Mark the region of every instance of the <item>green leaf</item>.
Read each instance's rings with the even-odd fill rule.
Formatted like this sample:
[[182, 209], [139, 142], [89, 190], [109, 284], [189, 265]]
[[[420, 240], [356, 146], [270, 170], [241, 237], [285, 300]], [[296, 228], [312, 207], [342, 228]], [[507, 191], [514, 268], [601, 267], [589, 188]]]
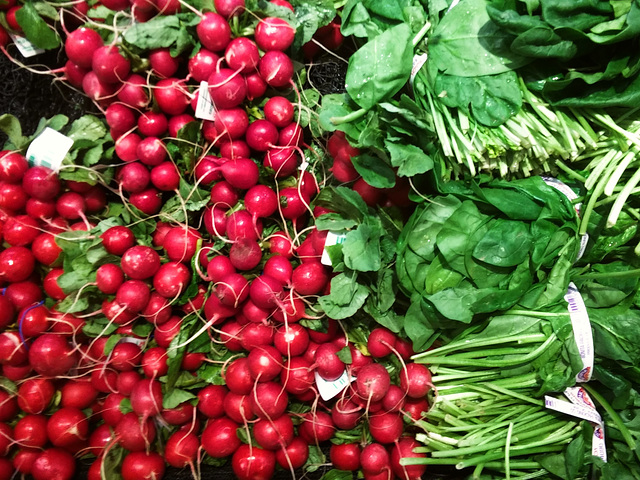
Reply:
[[123, 36], [125, 41], [143, 50], [151, 50], [159, 48], [168, 48], [178, 41], [180, 33], [182, 27], [177, 16], [173, 15], [167, 15], [165, 16], [157, 16], [143, 23], [136, 23], [130, 28], [125, 31]]
[[433, 169], [433, 159], [420, 148], [411, 144], [399, 144], [394, 142], [386, 141], [385, 145], [390, 154], [392, 165], [398, 168], [397, 174], [401, 177], [412, 177], [424, 173]]
[[350, 471], [340, 470], [336, 469], [332, 469], [322, 476], [320, 480], [352, 480], [354, 474]]
[[366, 183], [376, 188], [390, 188], [395, 186], [396, 181], [395, 179], [396, 175], [392, 168], [379, 158], [368, 154], [362, 154], [351, 158], [352, 162], [356, 170], [362, 177]]
[[121, 467], [125, 455], [125, 451], [121, 446], [114, 445], [113, 448], [108, 449], [103, 458], [101, 470], [112, 480], [122, 480]]
[[18, 388], [17, 387], [15, 383], [3, 376], [0, 376], [0, 388], [1, 388], [11, 395], [17, 395]]
[[338, 275], [331, 280], [331, 291], [329, 295], [320, 297], [319, 304], [330, 318], [337, 319], [343, 319], [353, 316], [364, 304], [369, 294], [369, 290], [365, 286], [358, 283], [352, 278], [343, 273]]
[[104, 138], [107, 135], [108, 131], [104, 121], [93, 115], [84, 115], [72, 123], [69, 130], [66, 135], [67, 136], [76, 142], [80, 140], [84, 140], [94, 142]]
[[348, 346], [346, 346], [336, 353], [337, 357], [344, 363], [348, 365], [352, 363], [352, 357], [350, 349]]
[[380, 239], [381, 234], [380, 230], [371, 226], [366, 224], [362, 224], [355, 230], [348, 232], [345, 240], [343, 244], [343, 252], [345, 265], [352, 270], [363, 272], [378, 271], [381, 267], [381, 262]]
[[26, 2], [15, 14], [17, 22], [21, 26], [25, 36], [36, 47], [47, 50], [54, 49], [60, 46], [60, 38], [53, 28], [48, 25], [40, 15], [32, 2]]
[[85, 271], [75, 272], [77, 271], [71, 271], [64, 273], [57, 278], [57, 282], [60, 287], [64, 292], [68, 294], [78, 290], [83, 287], [88, 283], [95, 281], [95, 273], [87, 277], [87, 272]]
[[303, 1], [295, 1], [291, 2], [295, 10], [295, 14], [298, 24], [296, 31], [296, 35], [293, 46], [294, 51], [299, 49], [302, 45], [311, 40], [317, 29], [330, 23], [336, 15], [336, 11], [332, 0], [317, 0], [313, 2]]
[[334, 213], [328, 213], [320, 216], [316, 218], [316, 228], [321, 231], [328, 230], [336, 232], [349, 229], [357, 225], [357, 224], [354, 220], [342, 217], [340, 214]]
[[163, 400], [163, 409], [172, 409], [178, 406], [183, 403], [197, 398], [195, 395], [188, 391], [175, 388], [173, 388], [164, 393]]
[[499, 219], [497, 219], [490, 227], [486, 233], [475, 246], [473, 250], [473, 256], [477, 259], [492, 265], [503, 267], [515, 266], [523, 262], [529, 254], [533, 243], [533, 239], [527, 225], [521, 222]]
[[19, 120], [14, 116], [10, 114], [4, 114], [0, 116], [0, 131], [6, 134], [12, 144], [18, 149], [25, 147], [28, 141], [27, 137], [22, 135], [22, 129]]
[[408, 25], [402, 23], [387, 30], [370, 41], [358, 50], [350, 57], [345, 82], [346, 90], [355, 103], [367, 110], [373, 107], [382, 100], [391, 96], [398, 92], [407, 82], [411, 73], [413, 54], [412, 35]]

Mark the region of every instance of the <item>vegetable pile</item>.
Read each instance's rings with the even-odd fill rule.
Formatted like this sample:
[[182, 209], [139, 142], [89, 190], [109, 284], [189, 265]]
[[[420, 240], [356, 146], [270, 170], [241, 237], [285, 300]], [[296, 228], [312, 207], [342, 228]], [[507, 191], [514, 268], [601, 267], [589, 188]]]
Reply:
[[[181, 469], [198, 479], [215, 470], [246, 480], [278, 477], [381, 480], [430, 478], [433, 472], [459, 478], [640, 479], [640, 264], [637, 81], [638, 6], [633, 2], [494, 1], [490, 0], [372, 2], [215, 0], [109, 0], [67, 3], [0, 1], [0, 48], [15, 63], [41, 49], [60, 52], [61, 68], [27, 67], [85, 93], [96, 109], [73, 121], [62, 114], [42, 119], [35, 132], [24, 132], [17, 117], [0, 115], [0, 128], [7, 136], [0, 159], [0, 478], [72, 479], [85, 467], [87, 479], [161, 479]], [[328, 91], [314, 82], [314, 69], [336, 62], [346, 68], [344, 89]]]

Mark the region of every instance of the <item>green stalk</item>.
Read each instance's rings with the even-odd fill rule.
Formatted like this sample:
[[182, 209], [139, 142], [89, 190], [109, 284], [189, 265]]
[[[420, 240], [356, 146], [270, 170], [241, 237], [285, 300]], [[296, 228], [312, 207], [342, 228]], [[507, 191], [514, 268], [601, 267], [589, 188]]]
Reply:
[[560, 160], [559, 159], [555, 161], [556, 166], [566, 173], [569, 177], [578, 181], [584, 184], [585, 183], [587, 179], [583, 176], [574, 171], [566, 165]]
[[415, 36], [412, 41], [412, 45], [414, 49], [427, 33], [431, 26], [431, 22], [426, 22], [420, 30]]
[[346, 123], [352, 122], [358, 120], [367, 114], [368, 110], [361, 108], [354, 111], [344, 116], [340, 117], [331, 117], [330, 121], [334, 125], [340, 125]]
[[506, 440], [505, 445], [505, 465], [506, 477], [505, 475], [506, 480], [510, 480], [510, 452], [511, 442], [513, 430], [513, 423], [510, 423], [508, 428]]
[[640, 183], [640, 169], [639, 167], [618, 195], [608, 215], [606, 224], [607, 228], [611, 228], [615, 225], [625, 203], [630, 195], [632, 190]]
[[[547, 338], [546, 335], [541, 333], [542, 334], [516, 335], [498, 337], [494, 337], [486, 339], [466, 340], [462, 340], [458, 342], [453, 342], [447, 345], [412, 356], [412, 360], [415, 361], [426, 357], [460, 349], [464, 349], [516, 342], [519, 344], [532, 343], [538, 343], [543, 341]], [[554, 316], [557, 314], [549, 315], [550, 316]]]
[[623, 278], [634, 278], [640, 276], [640, 269], [630, 269], [632, 270], [604, 273], [588, 273], [572, 276], [573, 279], [596, 279]]

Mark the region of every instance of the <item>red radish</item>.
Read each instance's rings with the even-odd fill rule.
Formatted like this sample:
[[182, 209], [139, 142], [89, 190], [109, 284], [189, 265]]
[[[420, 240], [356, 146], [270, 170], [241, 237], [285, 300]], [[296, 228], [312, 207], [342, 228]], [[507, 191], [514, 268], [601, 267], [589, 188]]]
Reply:
[[205, 186], [212, 185], [210, 184], [221, 179], [221, 174], [217, 168], [219, 159], [216, 157], [207, 155], [199, 159], [195, 166], [194, 173], [197, 180], [201, 185]]
[[223, 458], [232, 454], [240, 447], [241, 443], [240, 438], [237, 436], [236, 431], [240, 425], [225, 417], [214, 419], [209, 421], [203, 431], [201, 437], [202, 446], [209, 456], [216, 458]]
[[293, 272], [293, 268], [290, 261], [286, 258], [280, 255], [274, 255], [268, 259], [263, 268], [263, 273], [279, 281], [284, 286], [290, 286]]
[[221, 304], [236, 308], [249, 296], [248, 283], [245, 277], [240, 274], [234, 272], [226, 275], [216, 284], [215, 293]]
[[119, 168], [116, 178], [124, 191], [130, 193], [137, 193], [143, 191], [148, 187], [150, 180], [150, 175], [148, 170], [141, 162], [133, 161]]
[[149, 111], [143, 113], [139, 116], [137, 121], [139, 132], [146, 137], [158, 137], [165, 133], [168, 127], [168, 122], [166, 116], [160, 112]]
[[294, 9], [293, 6], [286, 0], [270, 0], [270, 4], [271, 3], [278, 6], [284, 7], [292, 11], [293, 13]]
[[284, 19], [276, 17], [269, 17], [260, 20], [255, 30], [255, 38], [258, 45], [261, 49], [268, 52], [274, 50], [279, 51], [283, 51], [289, 48], [293, 42], [295, 35], [295, 29]]
[[178, 136], [178, 134], [185, 126], [191, 122], [195, 121], [195, 118], [188, 114], [184, 113], [180, 115], [175, 115], [169, 119], [168, 125], [169, 135], [174, 138]]
[[50, 233], [41, 233], [36, 237], [32, 243], [32, 251], [35, 258], [41, 263], [48, 266], [56, 266], [60, 263], [62, 250], [55, 241], [54, 235]]
[[95, 31], [86, 27], [81, 27], [70, 33], [66, 39], [64, 47], [67, 58], [80, 67], [86, 70], [92, 69], [92, 58], [95, 51], [99, 48], [103, 46], [103, 41], [100, 35]]
[[390, 377], [388, 372], [382, 364], [372, 363], [361, 368], [356, 379], [356, 389], [359, 396], [369, 402], [376, 402], [383, 399], [389, 389], [390, 383]]
[[129, 199], [132, 205], [147, 215], [153, 215], [159, 212], [162, 205], [162, 201], [159, 195], [160, 192], [154, 188], [150, 188], [138, 193], [131, 194]]
[[424, 398], [432, 387], [431, 378], [431, 374], [429, 370], [425, 365], [414, 363], [409, 363], [400, 373], [400, 381], [401, 387], [406, 393], [408, 397], [416, 399]]
[[248, 158], [234, 158], [226, 161], [219, 167], [225, 180], [232, 186], [239, 189], [244, 190], [251, 188], [257, 183], [259, 176], [259, 169], [255, 162]]
[[238, 395], [247, 395], [252, 391], [254, 382], [249, 365], [249, 361], [247, 357], [240, 357], [230, 363], [223, 375], [226, 384], [230, 391]]
[[134, 386], [130, 398], [133, 411], [143, 418], [145, 418], [159, 414], [162, 409], [162, 388], [159, 381], [151, 379], [143, 379]]
[[309, 207], [310, 198], [303, 192], [301, 197], [300, 193], [296, 187], [286, 187], [280, 190], [279, 199], [282, 215], [287, 219], [292, 220], [296, 219], [304, 214]]
[[309, 447], [306, 441], [299, 437], [295, 437], [286, 448], [282, 448], [276, 451], [276, 461], [283, 469], [297, 469], [302, 467], [306, 462], [309, 456]]
[[[167, 152], [166, 147], [160, 139], [156, 137], [148, 137], [141, 140], [138, 144], [136, 149], [136, 153], [141, 163], [150, 167], [154, 167], [163, 164], [167, 157]], [[151, 181], [151, 179], [148, 173], [146, 175]], [[157, 186], [154, 181], [154, 186]], [[131, 192], [130, 188], [128, 191]]]
[[190, 262], [196, 252], [197, 244], [201, 237], [198, 231], [190, 227], [173, 227], [167, 234], [164, 239], [163, 246], [170, 260], [178, 262]]
[[131, 66], [129, 60], [124, 57], [118, 50], [116, 46], [107, 45], [97, 48], [94, 52], [92, 58], [92, 63], [91, 68], [101, 82], [108, 83], [119, 83], [125, 80], [129, 74]]
[[35, 219], [46, 220], [52, 219], [56, 213], [55, 202], [52, 201], [46, 202], [41, 201], [33, 198], [29, 198], [26, 202], [25, 206], [25, 210], [27, 214]]
[[356, 403], [346, 398], [339, 398], [331, 412], [331, 418], [336, 427], [345, 430], [349, 430], [355, 427], [359, 422], [362, 416], [361, 409]]
[[169, 437], [165, 445], [165, 451], [164, 456], [166, 461], [170, 466], [178, 468], [183, 468], [194, 463], [200, 446], [200, 441], [196, 435], [187, 431], [177, 431]]
[[289, 415], [285, 414], [275, 419], [263, 419], [259, 420], [254, 424], [253, 431], [256, 441], [260, 447], [269, 450], [278, 450], [286, 447], [293, 441], [294, 435], [294, 427], [292, 419]]
[[39, 456], [42, 451], [34, 449], [28, 448], [20, 448], [16, 453], [13, 458], [13, 464], [17, 472], [27, 475], [31, 473], [32, 467], [36, 460]]
[[249, 295], [252, 301], [259, 307], [269, 309], [277, 306], [283, 295], [283, 287], [277, 280], [267, 275], [263, 274], [252, 281], [250, 287]]
[[255, 185], [248, 190], [245, 195], [245, 207], [252, 216], [256, 218], [264, 218], [273, 215], [277, 209], [277, 197], [274, 191], [269, 187], [265, 185]]
[[166, 298], [172, 299], [177, 297], [185, 291], [191, 279], [191, 274], [188, 268], [182, 263], [170, 261], [164, 264], [159, 268], [153, 279], [153, 285], [157, 292], [159, 294]]
[[288, 395], [281, 385], [275, 382], [265, 382], [256, 384], [252, 393], [250, 394], [251, 408], [254, 414], [260, 418], [273, 419], [277, 418], [285, 412], [288, 402]]
[[406, 339], [401, 338], [397, 338], [395, 346], [397, 354], [399, 354], [407, 362], [414, 354], [413, 346], [411, 341]]
[[127, 397], [120, 393], [111, 393], [107, 395], [101, 408], [100, 414], [106, 425], [112, 426], [116, 426], [124, 416], [124, 414], [121, 410], [120, 406], [122, 401]]
[[116, 141], [115, 148], [116, 154], [123, 162], [132, 162], [138, 159], [137, 148], [142, 138], [137, 133], [130, 132], [119, 137]]
[[284, 128], [292, 122], [294, 118], [294, 106], [286, 97], [276, 96], [270, 98], [267, 102], [264, 107], [265, 118], [271, 123], [278, 128]]
[[375, 358], [380, 358], [389, 355], [395, 347], [396, 339], [397, 338], [393, 332], [383, 327], [379, 327], [372, 330], [367, 341], [367, 348], [370, 354]]
[[226, 387], [222, 385], [208, 385], [198, 391], [198, 403], [197, 405], [198, 411], [208, 418], [217, 418], [224, 415], [224, 410], [223, 405], [224, 399], [228, 391]]
[[267, 120], [259, 119], [251, 123], [247, 129], [246, 136], [247, 144], [254, 150], [262, 152], [266, 152], [269, 148], [277, 143], [278, 137], [278, 132], [276, 127]]
[[64, 407], [71, 407], [80, 409], [89, 408], [98, 396], [98, 391], [93, 387], [88, 379], [82, 380], [69, 380], [61, 387], [61, 400], [60, 404]]
[[410, 399], [412, 398], [406, 400], [403, 407], [403, 412], [405, 415], [405, 419], [412, 421], [416, 421], [422, 419], [425, 412], [428, 412], [429, 408], [429, 403], [426, 398], [414, 399]]
[[160, 267], [160, 258], [157, 252], [150, 247], [140, 245], [131, 247], [125, 251], [122, 257], [121, 264], [122, 269], [127, 276], [133, 279], [142, 280], [152, 277], [157, 272]]
[[281, 382], [284, 388], [287, 392], [296, 395], [307, 393], [315, 383], [315, 377], [311, 367], [311, 363], [303, 357], [297, 356], [299, 357], [289, 357], [285, 363], [283, 371], [281, 374]]
[[38, 199], [42, 201], [50, 201], [57, 197], [60, 191], [61, 187], [57, 174], [47, 167], [41, 166], [33, 166], [24, 175], [22, 181], [22, 185], [25, 192], [30, 196]]
[[271, 235], [268, 239], [270, 245], [269, 249], [271, 253], [282, 255], [284, 257], [289, 259], [293, 257], [293, 244], [289, 236], [285, 232], [279, 231]]
[[[148, 57], [152, 70], [158, 75], [162, 77], [171, 77], [175, 74], [179, 67], [180, 61], [180, 57], [172, 57], [168, 48], [159, 48], [151, 51]], [[167, 12], [163, 13], [167, 15]]]
[[238, 322], [234, 321], [226, 321], [220, 328], [220, 340], [229, 351], [238, 352], [242, 351], [245, 349], [240, 342], [240, 334], [242, 327]]
[[159, 14], [164, 15], [174, 15], [180, 12], [182, 8], [182, 4], [176, 0], [154, 0]]
[[69, 370], [77, 364], [77, 353], [64, 336], [53, 334], [44, 334], [34, 340], [29, 349], [29, 362], [37, 373], [46, 377], [64, 376]]
[[403, 390], [396, 385], [390, 385], [388, 389], [386, 394], [382, 400], [382, 404], [385, 411], [390, 412], [400, 411], [404, 408], [405, 402], [405, 394]]
[[48, 418], [44, 415], [38, 414], [27, 414], [17, 421], [13, 429], [13, 440], [22, 447], [29, 448], [40, 448], [45, 446], [48, 442], [47, 430], [46, 430]]
[[[30, 306], [43, 300], [43, 295], [42, 291], [38, 285], [31, 281], [20, 282], [12, 283], [7, 286], [4, 294], [6, 298], [8, 298], [16, 309], [21, 309]], [[0, 355], [0, 359], [7, 358]]]
[[292, 175], [296, 172], [299, 162], [299, 156], [297, 150], [291, 147], [287, 147], [283, 148], [272, 148], [268, 150], [263, 161], [264, 166], [273, 170], [277, 178], [286, 177]]
[[117, 370], [121, 372], [126, 371], [130, 371], [139, 366], [142, 354], [141, 347], [132, 342], [121, 341], [112, 349], [109, 365]]
[[392, 447], [391, 454], [391, 467], [394, 474], [403, 480], [417, 480], [423, 476], [426, 470], [426, 465], [401, 465], [401, 460], [405, 458], [426, 458], [426, 453], [415, 453], [414, 450], [422, 445], [412, 437], [403, 437]]
[[330, 460], [334, 467], [339, 470], [352, 471], [358, 470], [360, 467], [360, 457], [361, 453], [358, 444], [352, 443], [347, 443], [343, 444], [335, 444], [330, 447]]
[[301, 147], [303, 143], [303, 133], [302, 129], [298, 123], [293, 122], [288, 125], [282, 128], [279, 133], [278, 142], [278, 146], [294, 146]]
[[184, 82], [185, 81], [174, 78], [169, 78], [158, 81], [154, 90], [154, 97], [160, 109], [165, 113], [173, 116], [181, 114], [185, 111], [189, 104], [189, 100]]
[[16, 416], [19, 411], [17, 401], [15, 396], [10, 394], [4, 390], [0, 389], [0, 422], [5, 422], [11, 420]]
[[80, 409], [72, 407], [64, 407], [55, 411], [49, 418], [47, 425], [47, 434], [51, 442], [54, 446], [63, 448], [72, 447], [88, 439], [89, 433], [89, 422], [86, 416]]
[[265, 325], [261, 323], [250, 323], [244, 326], [240, 335], [240, 342], [244, 350], [249, 351], [258, 346], [272, 344], [273, 340], [274, 330], [271, 326]]
[[101, 236], [104, 246], [108, 253], [121, 256], [130, 248], [135, 245], [135, 237], [132, 231], [128, 227], [122, 226], [114, 226], [106, 230]]
[[299, 432], [301, 437], [311, 444], [318, 444], [327, 441], [333, 437], [336, 429], [331, 416], [323, 411], [318, 411], [314, 412], [308, 412], [302, 415], [303, 422], [299, 426]]
[[225, 232], [228, 239], [234, 242], [241, 238], [247, 238], [257, 240], [262, 233], [262, 223], [259, 219], [255, 224], [250, 214], [244, 210], [239, 210], [232, 213], [227, 219], [226, 228]]
[[384, 412], [371, 415], [369, 417], [369, 430], [373, 438], [378, 442], [384, 444], [396, 443], [402, 434], [404, 425], [401, 414], [390, 412]]
[[377, 474], [389, 468], [390, 457], [388, 452], [382, 444], [378, 443], [371, 443], [363, 448], [360, 457], [360, 462], [362, 469], [365, 473]]
[[[117, 90], [117, 97], [120, 102], [132, 109], [142, 109], [147, 107], [150, 102], [150, 94], [147, 82], [145, 78], [137, 74], [131, 74], [126, 79], [121, 87]], [[115, 126], [109, 125], [123, 132], [132, 128], [139, 121], [134, 118], [133, 123], [130, 127], [125, 130], [122, 124]]]
[[196, 27], [196, 32], [199, 40], [205, 48], [213, 52], [223, 51], [231, 40], [231, 30], [228, 23], [223, 16], [212, 12], [207, 12], [202, 15], [201, 20]]
[[103, 367], [100, 363], [91, 373], [91, 382], [93, 387], [102, 393], [107, 393], [115, 391], [118, 375], [116, 371], [112, 369], [103, 368]]
[[21, 246], [8, 247], [0, 253], [0, 280], [14, 284], [28, 279], [34, 271], [35, 265], [35, 258], [32, 252], [28, 248]]
[[153, 291], [150, 296], [149, 301], [146, 306], [142, 311], [141, 314], [147, 321], [155, 326], [161, 325], [166, 322], [171, 318], [172, 312], [170, 300], [156, 291]]
[[216, 183], [211, 189], [211, 201], [220, 208], [227, 209], [233, 207], [237, 202], [239, 198], [239, 194], [235, 187], [226, 181], [224, 180]]
[[259, 244], [255, 240], [251, 239], [241, 238], [234, 243], [231, 248], [229, 254], [229, 258], [233, 266], [240, 271], [246, 271], [251, 270], [258, 266], [262, 258], [262, 251]]
[[216, 11], [225, 18], [229, 18], [233, 16], [236, 16], [244, 12], [245, 8], [245, 0], [214, 0], [214, 6]]
[[127, 280], [118, 287], [116, 294], [116, 302], [121, 305], [126, 307], [128, 311], [138, 313], [144, 309], [148, 302], [150, 297], [150, 290], [148, 285], [144, 282], [140, 280]]
[[246, 83], [243, 77], [238, 73], [226, 68], [221, 68], [213, 73], [208, 80], [208, 86], [212, 101], [219, 109], [229, 109], [238, 106], [244, 101], [247, 91]]
[[267, 84], [258, 72], [247, 75], [245, 78], [247, 88], [247, 92], [246, 97], [250, 102], [265, 95], [267, 88]]
[[280, 51], [274, 51], [273, 50], [265, 53], [260, 60], [258, 67], [261, 76], [269, 86], [276, 88], [282, 88], [291, 85], [294, 72], [294, 67], [290, 58], [284, 53]]
[[220, 57], [216, 54], [202, 47], [198, 52], [189, 59], [188, 66], [189, 73], [194, 80], [198, 82], [208, 81], [207, 80], [215, 70], [217, 64]]
[[115, 425], [115, 434], [120, 445], [131, 452], [140, 451], [147, 449], [155, 438], [156, 434], [156, 429], [153, 421], [151, 418], [144, 420], [140, 419], [135, 413], [130, 412], [123, 415], [119, 422]]
[[345, 365], [336, 354], [342, 348], [332, 343], [322, 343], [316, 351], [315, 356], [316, 369], [319, 375], [324, 379], [328, 381], [335, 381], [344, 373]]
[[302, 264], [294, 269], [292, 273], [292, 284], [295, 291], [301, 295], [318, 295], [323, 291], [330, 279], [329, 275], [325, 266], [318, 261], [313, 260]]
[[[40, 233], [40, 224], [37, 220], [27, 215], [16, 215], [18, 216], [8, 218], [2, 227], [1, 231], [5, 242], [12, 246], [29, 246]], [[70, 195], [79, 195], [73, 192], [69, 192], [62, 195], [60, 198], [62, 198], [69, 194]]]
[[263, 345], [255, 348], [249, 352], [248, 359], [248, 365], [252, 378], [259, 382], [268, 382], [276, 378], [282, 370], [282, 357], [280, 352], [275, 347], [268, 345]]
[[168, 357], [166, 349], [162, 347], [152, 347], [145, 350], [141, 363], [144, 375], [148, 378], [157, 378], [164, 375], [168, 372]]
[[252, 410], [249, 395], [241, 395], [231, 392], [229, 392], [225, 397], [223, 404], [226, 416], [238, 424], [245, 424], [249, 421], [255, 419], [255, 415]]
[[0, 181], [10, 183], [20, 183], [29, 166], [25, 157], [18, 152], [15, 152], [4, 150], [0, 152]]
[[276, 461], [274, 452], [268, 450], [264, 450], [256, 446], [243, 444], [237, 449], [232, 458], [232, 465], [233, 471], [239, 480], [248, 480], [267, 479], [272, 478], [275, 471]]
[[122, 462], [122, 466], [121, 471], [123, 480], [155, 480], [160, 479], [164, 476], [165, 470], [165, 460], [159, 453], [153, 452], [149, 452], [135, 451], [127, 454]]
[[222, 281], [226, 277], [231, 274], [236, 272], [235, 268], [228, 257], [221, 255], [217, 255], [211, 259], [207, 267], [207, 272], [212, 282], [217, 283]]
[[267, 324], [269, 323], [269, 320], [273, 313], [273, 309], [267, 309], [259, 307], [251, 300], [247, 299], [242, 306], [242, 315], [244, 319], [248, 322]]
[[121, 103], [114, 103], [107, 107], [105, 116], [107, 123], [112, 130], [118, 132], [118, 137], [136, 126], [136, 116], [131, 108]]
[[9, 184], [0, 182], [0, 208], [8, 211], [8, 213], [21, 211], [25, 206], [29, 198], [23, 187], [18, 184]]
[[274, 344], [281, 354], [290, 357], [295, 357], [304, 353], [309, 345], [309, 336], [305, 327], [295, 323], [290, 325], [287, 324], [282, 326], [276, 331], [274, 339]]
[[32, 378], [25, 380], [20, 386], [17, 393], [17, 403], [21, 410], [31, 414], [39, 414], [46, 410], [51, 402], [55, 393], [55, 388], [53, 384], [50, 380], [42, 378]]
[[96, 283], [98, 288], [102, 293], [109, 294], [115, 294], [124, 281], [124, 274], [121, 269], [121, 268], [114, 264], [104, 264], [99, 267], [96, 272]]
[[245, 37], [239, 37], [230, 41], [226, 48], [225, 55], [226, 64], [233, 70], [243, 73], [248, 73], [254, 71], [257, 67], [260, 58], [260, 54], [257, 46], [253, 41]]
[[[113, 102], [117, 89], [115, 85], [106, 83], [100, 80], [95, 72], [89, 71], [84, 76], [82, 83], [82, 89], [84, 92], [90, 99], [103, 105], [107, 105]], [[119, 135], [115, 135], [116, 138]]]
[[224, 135], [225, 140], [234, 140], [243, 138], [249, 125], [249, 119], [245, 110], [241, 108], [231, 108], [227, 109], [218, 109], [214, 123], [218, 135]]
[[91, 214], [100, 212], [106, 207], [107, 201], [105, 190], [99, 185], [95, 185], [88, 190], [84, 195], [85, 204], [87, 213]]
[[161, 414], [162, 418], [170, 425], [180, 426], [185, 425], [193, 420], [196, 410], [192, 404], [188, 402], [183, 402], [176, 407], [169, 409], [162, 409]]
[[70, 480], [74, 477], [76, 467], [74, 457], [68, 452], [62, 449], [56, 448], [51, 448], [43, 451], [37, 458], [33, 464], [30, 472], [35, 480]]
[[363, 178], [359, 178], [353, 185], [353, 190], [357, 192], [363, 199], [368, 206], [375, 207], [383, 198], [384, 194], [383, 190], [370, 186]]

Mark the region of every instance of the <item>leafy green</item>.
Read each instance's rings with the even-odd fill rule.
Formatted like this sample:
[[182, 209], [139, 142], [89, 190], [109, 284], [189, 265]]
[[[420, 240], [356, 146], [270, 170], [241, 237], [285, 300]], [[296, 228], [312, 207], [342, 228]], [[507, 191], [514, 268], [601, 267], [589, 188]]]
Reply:
[[60, 37], [52, 27], [47, 24], [38, 11], [33, 2], [25, 2], [20, 9], [15, 12], [16, 20], [21, 27], [27, 39], [37, 47], [47, 50], [54, 49], [60, 46], [61, 42]]

